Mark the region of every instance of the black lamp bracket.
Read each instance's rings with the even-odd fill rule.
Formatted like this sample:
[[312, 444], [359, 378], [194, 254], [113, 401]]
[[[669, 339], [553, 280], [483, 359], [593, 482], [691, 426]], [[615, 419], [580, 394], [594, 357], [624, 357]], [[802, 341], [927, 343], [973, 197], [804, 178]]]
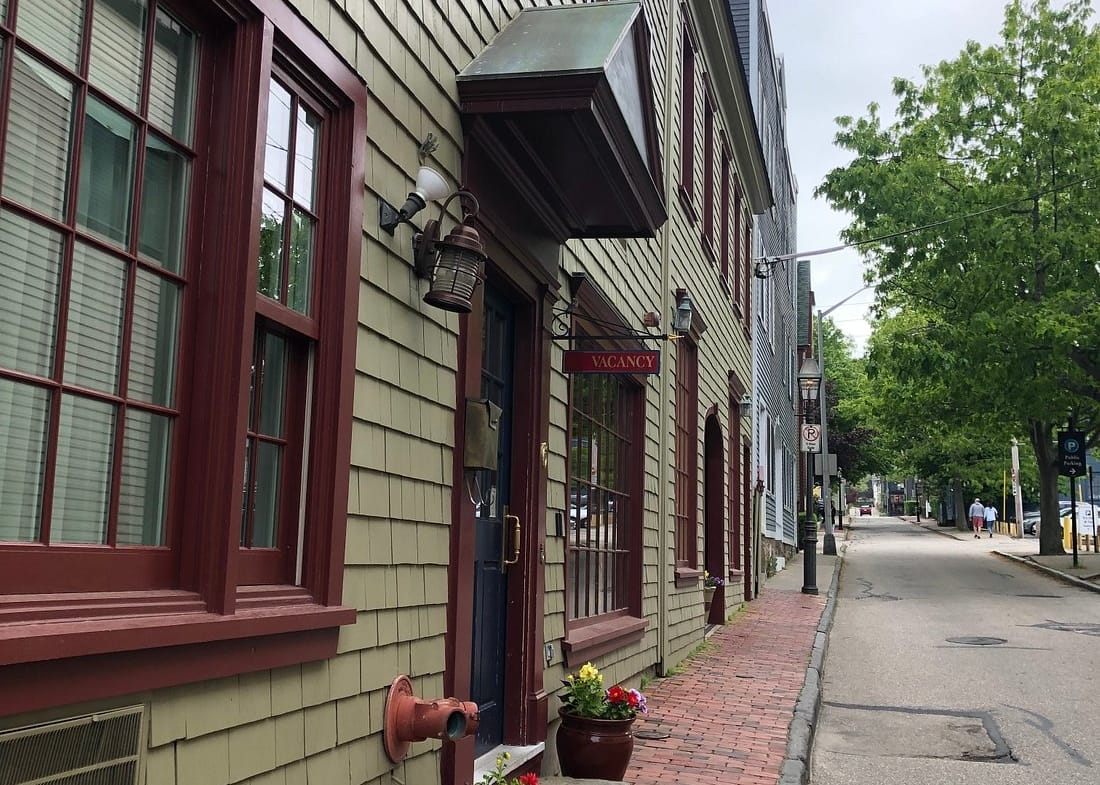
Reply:
[[462, 223], [466, 223], [479, 213], [480, 205], [473, 193], [464, 189], [457, 189], [441, 205], [438, 218], [426, 222], [422, 230], [417, 230], [412, 239], [414, 252], [414, 271], [418, 278], [430, 278], [434, 270], [436, 245], [439, 239], [442, 222], [446, 209], [455, 198], [459, 198], [463, 214]]
[[[684, 337], [679, 333], [655, 334], [645, 330], [634, 330], [624, 329], [620, 323], [611, 322], [576, 312], [576, 300], [574, 299], [564, 307], [552, 309], [553, 320], [551, 324], [551, 340], [558, 341], [612, 340], [613, 339], [647, 341], [674, 341]], [[579, 320], [597, 328], [619, 331], [598, 334], [586, 332], [573, 333], [573, 320]]]

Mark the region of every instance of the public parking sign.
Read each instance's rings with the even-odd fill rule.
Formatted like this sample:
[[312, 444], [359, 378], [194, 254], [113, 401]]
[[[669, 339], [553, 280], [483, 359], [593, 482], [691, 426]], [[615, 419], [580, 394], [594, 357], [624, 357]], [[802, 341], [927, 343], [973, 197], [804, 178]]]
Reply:
[[1059, 475], [1074, 477], [1085, 475], [1085, 435], [1082, 431], [1069, 430], [1058, 432], [1059, 466]]

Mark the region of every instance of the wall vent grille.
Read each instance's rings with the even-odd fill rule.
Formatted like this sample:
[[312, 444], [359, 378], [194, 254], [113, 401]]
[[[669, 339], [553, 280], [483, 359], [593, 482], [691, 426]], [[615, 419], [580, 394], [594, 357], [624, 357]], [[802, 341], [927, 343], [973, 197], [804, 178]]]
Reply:
[[108, 712], [97, 713], [0, 733], [0, 785], [136, 785], [143, 741], [143, 706], [135, 706]]

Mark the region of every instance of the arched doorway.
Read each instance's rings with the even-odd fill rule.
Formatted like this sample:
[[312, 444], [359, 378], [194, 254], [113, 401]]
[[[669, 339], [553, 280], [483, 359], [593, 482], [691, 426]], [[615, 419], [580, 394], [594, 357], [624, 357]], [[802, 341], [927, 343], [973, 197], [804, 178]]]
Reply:
[[[716, 411], [716, 407], [712, 407], [705, 420], [704, 445], [704, 566], [711, 575], [726, 579], [725, 545], [724, 484], [724, 467], [722, 430]], [[719, 587], [713, 597], [707, 623], [720, 624], [725, 621], [725, 587]]]

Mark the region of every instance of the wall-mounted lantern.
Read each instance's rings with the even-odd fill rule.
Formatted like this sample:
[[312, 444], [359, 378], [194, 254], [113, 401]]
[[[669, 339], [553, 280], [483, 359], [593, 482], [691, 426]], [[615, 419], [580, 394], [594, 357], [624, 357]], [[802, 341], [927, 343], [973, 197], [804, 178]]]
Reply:
[[[462, 189], [451, 191], [442, 175], [430, 167], [420, 166], [415, 187], [399, 210], [382, 198], [379, 211], [380, 228], [392, 235], [399, 224], [406, 223], [416, 229], [413, 239], [415, 275], [430, 281], [430, 289], [423, 299], [426, 303], [451, 312], [468, 313], [472, 310], [472, 297], [477, 285], [483, 280], [482, 265], [488, 258], [478, 232], [471, 224], [479, 210], [479, 203], [472, 193]], [[463, 219], [444, 239], [439, 239], [442, 221], [447, 207], [456, 198], [461, 199]], [[438, 219], [428, 221], [421, 231], [410, 219], [432, 201], [443, 199]]]
[[688, 333], [691, 329], [693, 313], [693, 303], [689, 293], [686, 289], [676, 289], [676, 306], [673, 312], [673, 331], [682, 335]]

